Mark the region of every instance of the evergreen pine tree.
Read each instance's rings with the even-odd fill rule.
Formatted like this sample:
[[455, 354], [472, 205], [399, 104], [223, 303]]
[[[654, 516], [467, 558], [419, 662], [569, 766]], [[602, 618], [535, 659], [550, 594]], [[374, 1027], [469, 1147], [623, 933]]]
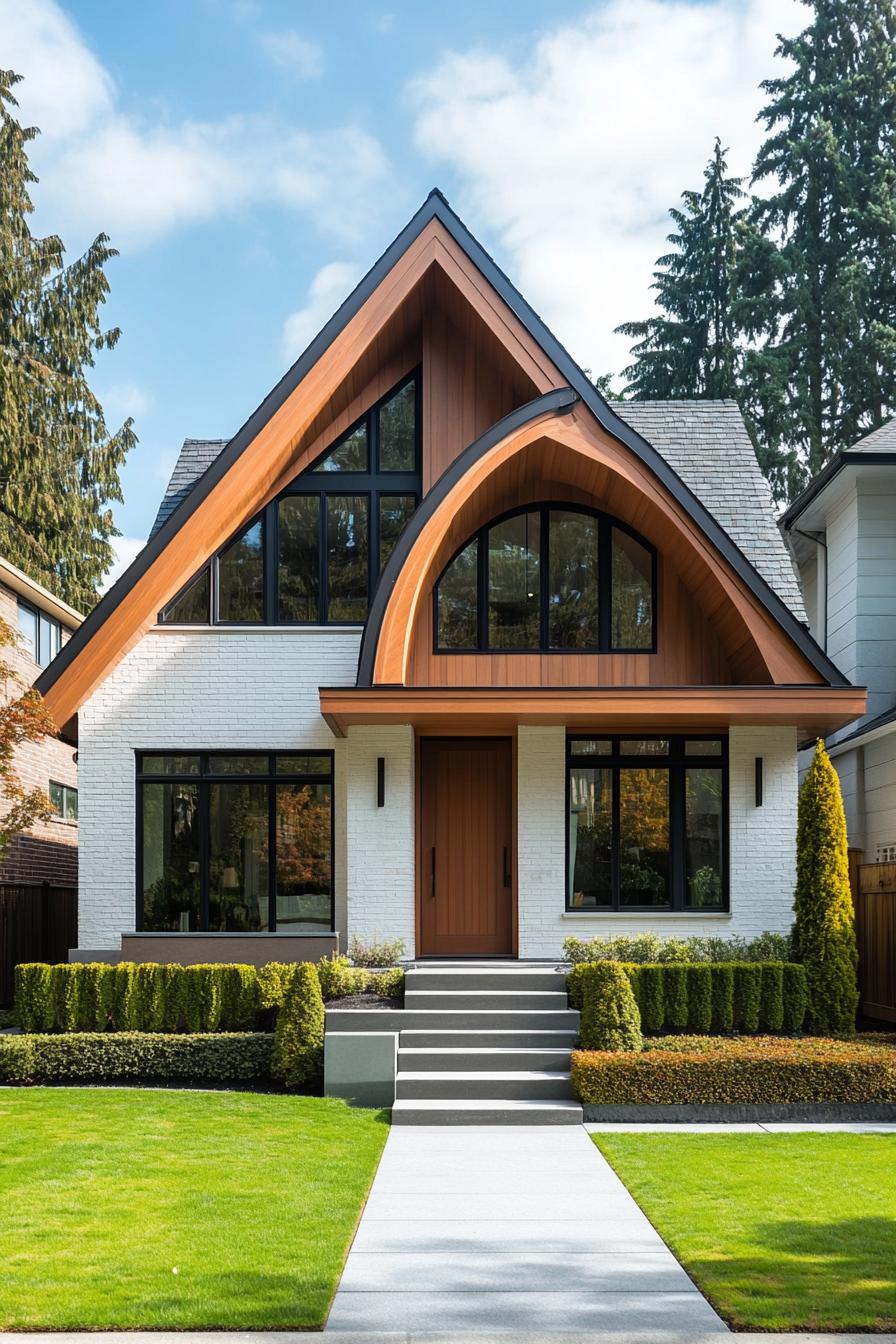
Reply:
[[109, 289], [103, 266], [115, 253], [101, 234], [79, 259], [66, 267], [59, 237], [35, 238], [29, 229], [29, 185], [37, 180], [28, 165], [27, 147], [38, 131], [20, 126], [13, 113], [16, 103], [12, 90], [21, 77], [10, 71], [0, 71], [0, 553], [75, 607], [90, 609], [96, 601], [97, 586], [114, 558], [109, 539], [117, 535], [109, 505], [122, 498], [118, 472], [135, 439], [130, 419], [114, 435], [108, 433], [100, 403], [91, 391], [86, 375], [97, 351], [115, 346], [119, 329], [102, 330], [98, 311]]
[[853, 1034], [859, 995], [857, 985], [858, 958], [848, 868], [847, 831], [838, 777], [821, 740], [799, 793], [797, 836], [797, 875], [794, 903], [795, 920], [793, 936], [796, 957], [805, 967], [809, 999], [807, 1028], [817, 1034]]
[[795, 38], [780, 38], [776, 53], [792, 63], [791, 73], [762, 83], [769, 100], [759, 115], [768, 133], [755, 162], [753, 182], [773, 184], [771, 194], [755, 201], [754, 216], [764, 235], [780, 247], [780, 264], [754, 314], [754, 332], [762, 343], [750, 353], [745, 370], [746, 401], [768, 453], [781, 446], [791, 454], [786, 493], [790, 495], [837, 450], [849, 445], [882, 422], [896, 406], [896, 279], [896, 199], [893, 191], [896, 166], [896, 8], [891, 0], [802, 0], [814, 10], [811, 24]]
[[660, 315], [641, 321], [624, 323], [615, 330], [636, 340], [631, 350], [636, 360], [622, 372], [629, 381], [624, 391], [636, 400], [678, 398], [722, 398], [735, 396], [738, 360], [736, 311], [738, 261], [748, 227], [745, 210], [738, 203], [744, 195], [740, 179], [728, 176], [724, 151], [718, 138], [704, 174], [703, 190], [682, 192], [682, 207], [669, 210], [677, 231], [667, 237], [674, 250], [658, 258], [652, 287], [656, 292]]

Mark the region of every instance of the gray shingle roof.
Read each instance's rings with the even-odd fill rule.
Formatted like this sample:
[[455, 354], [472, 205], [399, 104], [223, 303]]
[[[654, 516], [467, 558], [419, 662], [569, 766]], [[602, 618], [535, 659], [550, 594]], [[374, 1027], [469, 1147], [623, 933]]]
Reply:
[[[770, 490], [760, 470], [739, 409], [734, 401], [612, 402], [613, 409], [656, 448], [798, 618], [806, 619], [796, 575], [777, 526]], [[154, 534], [224, 447], [227, 440], [185, 440], [150, 535]]]
[[755, 453], [738, 406], [733, 400], [705, 401], [611, 402], [616, 413], [656, 448], [800, 621], [807, 620], [795, 571], [778, 528], [770, 488], [759, 467]]
[[860, 451], [864, 452], [871, 451], [889, 452], [896, 451], [896, 418], [893, 418], [880, 427], [857, 442], [848, 451]]
[[186, 438], [182, 446], [150, 533], [151, 539], [181, 501], [189, 492], [195, 482], [220, 453], [229, 440], [223, 439], [203, 440]]

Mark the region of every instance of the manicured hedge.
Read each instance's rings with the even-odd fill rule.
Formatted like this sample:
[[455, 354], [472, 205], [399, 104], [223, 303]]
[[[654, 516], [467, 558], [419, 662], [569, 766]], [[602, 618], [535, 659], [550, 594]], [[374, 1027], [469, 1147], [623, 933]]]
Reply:
[[325, 1025], [325, 1012], [319, 979], [312, 963], [301, 963], [293, 968], [277, 1017], [272, 1058], [272, 1073], [289, 1088], [299, 1087], [316, 1080], [322, 1072]]
[[[671, 963], [625, 965], [640, 1013], [642, 1031], [654, 1034], [673, 1030], [699, 1033], [739, 1031], [750, 1035], [762, 1031], [800, 1032], [805, 1017], [807, 1000], [805, 971], [800, 964], [779, 962]], [[582, 1007], [584, 978], [588, 973], [588, 963], [574, 966], [566, 979], [571, 1006]]]
[[273, 1038], [269, 1033], [225, 1033], [178, 1035], [158, 1033], [125, 1032], [113, 1033], [77, 1033], [56, 1035], [34, 1034], [0, 1037], [0, 1083], [8, 1084], [112, 1081], [126, 1079], [161, 1081], [246, 1082], [270, 1079]]
[[[124, 962], [114, 966], [103, 963], [42, 964], [28, 962], [15, 967], [15, 1006], [18, 1020], [25, 1032], [184, 1032], [247, 1031], [269, 1024], [264, 1015], [280, 1007], [294, 967], [290, 964], [271, 963], [261, 968], [240, 964], [178, 965]], [[398, 967], [380, 973], [351, 966], [344, 956], [322, 961], [316, 969], [326, 999], [370, 990], [384, 997], [398, 997], [404, 989], [404, 972]]]
[[652, 931], [633, 935], [598, 936], [585, 940], [573, 935], [563, 940], [564, 959], [573, 964], [604, 960], [636, 964], [648, 964], [761, 961], [789, 961], [794, 955], [792, 934], [765, 932], [751, 939], [735, 936], [725, 937], [691, 936], [684, 938], [662, 937]]
[[896, 1101], [896, 1042], [893, 1038], [881, 1044], [870, 1040], [841, 1041], [822, 1038], [791, 1039], [772, 1037], [694, 1041], [676, 1037], [653, 1042], [641, 1052], [614, 1053], [576, 1050], [572, 1056], [572, 1081], [581, 1102], [594, 1105], [685, 1104], [887, 1103]]
[[597, 962], [586, 967], [583, 979], [583, 1002], [581, 1014], [580, 1041], [583, 1048], [602, 1051], [628, 1051], [642, 1049], [642, 1039], [639, 1012], [632, 990], [630, 981], [622, 966], [614, 962]]

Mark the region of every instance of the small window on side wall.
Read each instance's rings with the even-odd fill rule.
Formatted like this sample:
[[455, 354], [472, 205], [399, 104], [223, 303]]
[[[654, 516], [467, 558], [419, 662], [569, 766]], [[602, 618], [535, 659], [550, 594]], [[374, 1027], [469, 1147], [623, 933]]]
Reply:
[[78, 821], [78, 792], [76, 788], [56, 782], [49, 781], [49, 794], [50, 802], [59, 819], [74, 823]]

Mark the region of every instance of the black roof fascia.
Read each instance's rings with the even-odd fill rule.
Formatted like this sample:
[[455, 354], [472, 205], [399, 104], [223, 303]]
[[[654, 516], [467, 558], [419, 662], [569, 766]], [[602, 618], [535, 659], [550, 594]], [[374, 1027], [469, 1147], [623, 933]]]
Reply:
[[877, 465], [891, 466], [896, 465], [896, 452], [886, 452], [864, 451], [859, 449], [841, 451], [819, 472], [781, 516], [778, 525], [785, 530], [789, 530], [799, 517], [816, 497], [842, 469], [850, 466]]
[[367, 688], [373, 686], [373, 673], [381, 626], [388, 603], [401, 570], [423, 528], [453, 487], [477, 460], [512, 432], [548, 414], [562, 414], [571, 411], [580, 399], [569, 387], [550, 391], [514, 410], [493, 425], [458, 456], [446, 469], [426, 494], [403, 530], [375, 586], [360, 648], [356, 686]]
[[861, 724], [846, 736], [838, 739], [830, 745], [839, 748], [880, 728], [885, 727], [896, 721], [896, 705], [890, 709]]
[[849, 684], [778, 595], [772, 589], [711, 514], [651, 444], [630, 427], [611, 408], [549, 329], [450, 207], [440, 190], [432, 189], [425, 202], [296, 361], [198, 481], [34, 684], [45, 694], [158, 557], [186, 519], [192, 515], [390, 271], [403, 254], [434, 218], [439, 221], [534, 338], [600, 423], [639, 458], [687, 510], [755, 596], [785, 630], [815, 669], [832, 685]]

